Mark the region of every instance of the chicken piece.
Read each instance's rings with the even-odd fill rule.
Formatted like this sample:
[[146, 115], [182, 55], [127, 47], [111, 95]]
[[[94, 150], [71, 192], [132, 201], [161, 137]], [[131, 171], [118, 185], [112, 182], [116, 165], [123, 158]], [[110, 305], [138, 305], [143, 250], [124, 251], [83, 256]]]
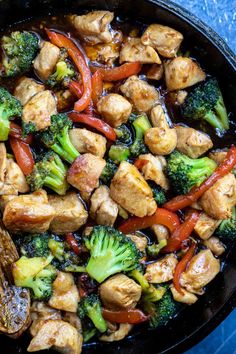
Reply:
[[150, 151], [155, 155], [168, 155], [176, 148], [177, 142], [177, 134], [175, 128], [168, 128], [166, 129], [155, 127], [147, 130], [145, 134], [144, 140]]
[[77, 314], [72, 312], [65, 312], [64, 314], [63, 312], [62, 319], [65, 321], [69, 323], [74, 327], [76, 328], [78, 332], [82, 334], [82, 326], [81, 321]]
[[115, 331], [108, 334], [104, 334], [99, 338], [101, 341], [110, 342], [119, 341], [125, 338], [131, 330], [133, 326], [132, 324], [126, 323], [122, 323], [119, 325], [119, 329]]
[[60, 90], [54, 93], [56, 97], [57, 104], [57, 108], [58, 112], [68, 110], [73, 107], [73, 104], [76, 100], [75, 96], [67, 89], [65, 90]]
[[151, 189], [138, 170], [135, 166], [123, 160], [120, 165], [112, 180], [110, 187], [110, 195], [114, 201], [121, 205], [121, 207], [125, 209], [129, 212], [137, 216], [142, 217], [147, 215], [151, 215], [155, 212], [157, 207], [156, 203], [153, 198], [153, 194]]
[[194, 230], [201, 239], [206, 240], [210, 238], [217, 228], [221, 222], [220, 220], [216, 220], [206, 214], [207, 213], [202, 212], [194, 228]]
[[77, 15], [70, 16], [70, 19], [73, 25], [78, 32], [79, 36], [85, 41], [91, 44], [104, 43], [108, 43], [112, 41], [112, 35], [110, 31], [109, 26], [114, 17], [114, 13], [109, 11], [95, 11], [87, 13], [86, 15], [77, 16]]
[[9, 201], [16, 197], [16, 195], [3, 195], [1, 196], [0, 194], [0, 209], [1, 213], [3, 213], [6, 206]]
[[6, 148], [4, 143], [0, 143], [0, 182], [4, 183], [5, 179], [6, 168], [7, 162], [7, 155]]
[[83, 204], [75, 192], [68, 192], [65, 196], [53, 195], [49, 195], [49, 204], [54, 208], [56, 212], [55, 216], [51, 222], [50, 227], [50, 231], [57, 234], [63, 234], [77, 231], [80, 227], [86, 223], [88, 217], [88, 213], [85, 209]]
[[94, 155], [98, 156], [102, 158], [104, 155], [106, 151], [106, 138], [102, 136], [101, 135], [90, 131], [86, 129], [74, 128], [69, 131], [69, 135], [72, 143], [78, 151], [78, 152], [83, 153], [90, 153]]
[[176, 290], [174, 286], [172, 285], [170, 288], [172, 295], [175, 301], [183, 303], [190, 305], [194, 304], [198, 299], [197, 296], [187, 291], [183, 288], [181, 288], [183, 294], [182, 294]]
[[19, 192], [22, 193], [26, 193], [29, 191], [29, 187], [26, 181], [26, 179], [22, 171], [16, 162], [15, 163], [13, 159], [7, 159], [6, 172], [5, 183], [11, 185], [16, 189], [17, 193]]
[[155, 87], [150, 85], [145, 81], [138, 78], [137, 76], [133, 75], [126, 80], [124, 84], [120, 86], [120, 89], [123, 94], [129, 99], [136, 109], [137, 111], [142, 112], [148, 112], [159, 100], [159, 94]]
[[77, 288], [74, 282], [74, 279], [72, 274], [63, 272], [58, 272], [57, 278], [55, 280], [52, 285], [53, 293], [48, 303], [50, 306], [56, 309], [76, 313], [78, 305], [79, 299], [79, 293]]
[[60, 311], [57, 310], [50, 307], [46, 304], [44, 302], [34, 301], [31, 307], [30, 312], [32, 323], [30, 327], [30, 335], [35, 336], [40, 328], [44, 321], [51, 319], [52, 320], [61, 319], [61, 315]]
[[170, 128], [169, 127], [164, 111], [161, 105], [159, 104], [152, 108], [150, 115], [150, 117], [152, 124], [152, 126], [155, 127], [166, 129]]
[[158, 54], [157, 53], [151, 46], [146, 46], [142, 44], [140, 38], [128, 38], [128, 39], [124, 44], [120, 52], [120, 57], [119, 61], [120, 63], [127, 62], [139, 62], [143, 64], [153, 64], [151, 63], [161, 64], [161, 61]]
[[106, 164], [106, 161], [100, 157], [87, 153], [85, 154], [80, 156], [76, 158], [70, 167], [67, 174], [67, 181], [74, 187], [79, 190], [81, 195], [83, 199], [88, 200], [93, 190], [99, 186], [99, 178]]
[[186, 288], [187, 291], [198, 294], [202, 294], [202, 288], [208, 284], [220, 271], [220, 261], [214, 257], [210, 250], [202, 250], [196, 255], [192, 258], [186, 271], [182, 273], [180, 279], [180, 283], [182, 287]]
[[111, 199], [110, 194], [109, 188], [103, 185], [96, 189], [91, 198], [90, 216], [95, 220], [98, 225], [108, 225], [113, 226], [118, 215], [118, 207], [116, 203]]
[[153, 156], [153, 155], [149, 153], [149, 154], [140, 155], [139, 158], [148, 161], [141, 169], [141, 171], [145, 179], [146, 180], [150, 180], [154, 181], [157, 185], [160, 185], [163, 189], [167, 190], [169, 189], [169, 185], [168, 180], [165, 175], [163, 171], [167, 164], [165, 158], [161, 156]]
[[161, 65], [159, 64], [153, 64], [148, 70], [146, 74], [147, 78], [151, 80], [158, 80], [162, 79], [164, 72], [164, 68], [162, 64]]
[[169, 281], [173, 279], [173, 277], [176, 265], [177, 265], [178, 261], [175, 255], [173, 254], [169, 254], [163, 258], [153, 263], [147, 265], [145, 276], [146, 279], [151, 283], [161, 283]]
[[236, 181], [235, 176], [231, 173], [230, 173], [219, 179], [216, 183], [203, 194], [199, 201], [200, 204], [204, 211], [210, 216], [218, 220], [226, 219], [231, 217], [232, 213], [232, 208], [236, 203]]
[[116, 274], [104, 282], [100, 286], [100, 294], [101, 300], [105, 308], [112, 310], [122, 310], [135, 308], [135, 307], [140, 299], [141, 295], [141, 286], [136, 283], [135, 281], [123, 274]]
[[138, 250], [142, 252], [144, 252], [146, 250], [147, 244], [147, 238], [144, 236], [140, 236], [136, 234], [135, 235], [133, 234], [128, 234], [130, 235], [126, 235], [135, 245]]
[[191, 59], [186, 57], [178, 57], [174, 59], [166, 62], [164, 66], [165, 74], [165, 79], [167, 88], [169, 91], [173, 91], [186, 88], [192, 86], [201, 81], [205, 80], [206, 75], [197, 63]]
[[37, 333], [33, 338], [30, 343], [27, 349], [28, 352], [33, 352], [41, 350], [44, 350], [52, 348], [57, 351], [61, 353], [72, 354], [80, 354], [82, 350], [82, 344], [83, 338], [74, 327], [67, 322], [60, 320], [49, 320], [44, 322]]
[[97, 109], [104, 119], [108, 124], [115, 128], [119, 126], [123, 123], [126, 123], [130, 115], [132, 110], [132, 106], [129, 101], [122, 96], [118, 94], [115, 93], [111, 93], [106, 96], [102, 97], [98, 102], [97, 105]]
[[189, 93], [185, 90], [178, 90], [176, 93], [176, 97], [175, 104], [178, 105], [182, 105], [184, 102], [188, 94]]
[[198, 158], [211, 148], [213, 147], [213, 144], [211, 138], [206, 134], [193, 128], [177, 125], [175, 127], [177, 134], [177, 144], [176, 148], [182, 153], [185, 154], [191, 158]]
[[159, 242], [163, 240], [168, 240], [169, 236], [169, 232], [168, 228], [163, 225], [159, 224], [156, 224], [151, 226], [151, 229], [154, 233], [158, 241]]
[[37, 131], [45, 129], [50, 126], [51, 122], [50, 116], [57, 113], [56, 102], [55, 98], [51, 91], [47, 90], [38, 93], [31, 98], [26, 104], [23, 109], [22, 117], [23, 123], [34, 123]]
[[223, 243], [220, 241], [218, 237], [212, 236], [211, 237], [203, 242], [205, 246], [211, 250], [214, 255], [218, 256], [222, 255], [225, 251], [225, 247]]
[[114, 38], [111, 43], [105, 44], [89, 45], [85, 45], [84, 47], [86, 54], [91, 61], [95, 61], [101, 63], [101, 64], [105, 64], [111, 67], [119, 56], [120, 51], [120, 47], [122, 38], [117, 38], [117, 42], [114, 41]]
[[[215, 150], [211, 152], [210, 151], [209, 158], [210, 158], [216, 162], [217, 164], [218, 165], [222, 163], [225, 159], [227, 155], [227, 149], [225, 150]], [[236, 176], [236, 166], [232, 169], [232, 174], [233, 172]]]
[[57, 63], [59, 60], [60, 54], [60, 50], [58, 47], [47, 41], [43, 41], [39, 54], [38, 54], [33, 63], [33, 66], [37, 74], [42, 81], [44, 81], [48, 79], [48, 78], [53, 72]]
[[36, 94], [39, 92], [43, 91], [45, 89], [44, 85], [41, 84], [35, 81], [34, 79], [23, 76], [17, 83], [17, 85], [14, 90], [14, 95], [21, 103], [23, 107], [29, 100], [31, 98]]
[[152, 24], [146, 29], [141, 38], [142, 43], [145, 45], [149, 45], [156, 49], [163, 57], [171, 58], [176, 56], [178, 50], [183, 39], [183, 35], [179, 32], [169, 27], [158, 24]]
[[35, 192], [28, 195], [23, 195], [17, 196], [8, 202], [5, 208], [3, 215], [3, 222], [5, 226], [9, 231], [13, 232], [18, 232], [41, 233], [47, 231], [51, 222], [55, 215], [55, 210], [48, 202], [47, 194], [44, 190], [40, 190]]

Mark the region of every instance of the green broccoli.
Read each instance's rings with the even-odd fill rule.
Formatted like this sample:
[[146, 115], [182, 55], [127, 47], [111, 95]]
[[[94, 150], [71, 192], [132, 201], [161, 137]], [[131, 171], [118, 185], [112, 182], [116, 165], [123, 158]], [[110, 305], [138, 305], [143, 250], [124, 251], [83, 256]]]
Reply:
[[108, 154], [109, 158], [115, 162], [116, 163], [120, 163], [118, 162], [124, 161], [128, 159], [130, 155], [130, 152], [129, 147], [126, 146], [122, 144], [116, 144], [118, 145], [113, 145], [111, 146]]
[[164, 239], [162, 240], [157, 244], [148, 245], [147, 247], [147, 251], [148, 255], [152, 257], [156, 257], [158, 255], [162, 248], [163, 248], [167, 245], [167, 241]]
[[96, 328], [102, 333], [103, 333], [107, 330], [107, 326], [105, 321], [102, 316], [102, 312], [101, 303], [97, 295], [93, 294], [90, 295], [82, 298], [79, 303], [78, 310], [78, 317], [79, 315], [80, 319], [83, 319], [88, 316], [93, 323]]
[[69, 186], [66, 180], [67, 169], [58, 155], [52, 152], [47, 152], [41, 159], [41, 160], [36, 163], [32, 171], [26, 178], [31, 190], [32, 191], [39, 190], [44, 186], [49, 188], [56, 192], [57, 194], [61, 195], [65, 195], [66, 192]]
[[109, 185], [113, 177], [117, 170], [117, 166], [112, 160], [108, 159], [104, 168], [101, 175], [100, 176], [100, 182], [104, 184]]
[[177, 194], [185, 194], [189, 192], [193, 186], [198, 186], [208, 177], [212, 174], [215, 169], [217, 165], [214, 161], [207, 157], [200, 158], [196, 159], [189, 158], [189, 157], [175, 150], [168, 158], [167, 169], [167, 174], [169, 178], [173, 191]]
[[18, 100], [8, 92], [5, 88], [1, 87], [0, 88], [0, 141], [5, 141], [8, 139], [8, 135], [10, 130], [10, 123], [9, 119], [13, 118], [14, 117], [20, 117], [22, 114], [22, 107], [20, 101]]
[[165, 193], [164, 189], [152, 181], [149, 181], [148, 183], [151, 188], [153, 193], [153, 197], [156, 202], [158, 206], [160, 206], [165, 203], [167, 199]]
[[148, 152], [148, 150], [144, 142], [144, 135], [147, 130], [151, 128], [151, 125], [146, 115], [144, 114], [139, 116], [132, 122], [135, 132], [135, 138], [133, 143], [130, 147], [130, 152], [132, 157], [137, 157], [141, 154], [144, 154]]
[[46, 82], [47, 85], [52, 88], [60, 86], [66, 86], [70, 80], [74, 77], [75, 77], [75, 71], [72, 65], [67, 61], [59, 61], [56, 65], [56, 70], [53, 74], [49, 76], [48, 80]]
[[33, 298], [37, 300], [48, 300], [52, 294], [52, 282], [55, 280], [57, 273], [56, 269], [50, 264], [52, 260], [53, 256], [49, 255], [47, 258], [43, 257], [39, 257], [29, 258], [22, 256], [18, 261], [13, 264], [12, 271], [13, 276], [15, 285], [17, 286], [30, 288], [32, 292]]
[[185, 118], [203, 120], [209, 123], [213, 127], [217, 129], [221, 132], [225, 130], [229, 129], [229, 122], [227, 113], [220, 88], [216, 79], [211, 78], [201, 83], [193, 88], [186, 98], [181, 108], [182, 114]]
[[231, 240], [235, 240], [236, 236], [236, 207], [234, 206], [232, 210], [232, 214], [231, 218], [226, 219], [222, 221], [221, 222], [217, 230], [216, 231], [216, 235], [223, 238]]
[[127, 145], [128, 147], [132, 142], [132, 136], [131, 132], [128, 127], [124, 124], [123, 124], [116, 128], [115, 127], [115, 131], [117, 136], [117, 142], [123, 144]]
[[86, 343], [90, 341], [98, 332], [99, 334], [99, 332], [96, 328], [91, 320], [87, 317], [87, 318], [81, 321], [82, 322], [82, 326], [83, 342]]
[[56, 152], [63, 159], [70, 163], [72, 163], [75, 159], [75, 158], [79, 156], [79, 153], [71, 142], [69, 135], [69, 131], [72, 127], [72, 121], [68, 118], [66, 114], [57, 114], [51, 116], [51, 125], [45, 130], [38, 134], [42, 142], [49, 148]]
[[50, 252], [49, 248], [48, 247], [49, 238], [50, 238], [49, 234], [45, 232], [46, 233], [38, 234], [32, 234], [26, 235], [22, 240], [22, 236], [21, 238], [21, 242], [20, 249], [21, 254], [27, 257], [45, 257], [49, 256]]
[[89, 236], [85, 238], [85, 245], [90, 252], [90, 256], [86, 268], [88, 274], [99, 283], [103, 282], [106, 278], [116, 273], [130, 271], [136, 268], [139, 264], [139, 260], [141, 256], [134, 243], [122, 233], [111, 227], [103, 226], [95, 226]]
[[26, 72], [30, 67], [34, 58], [36, 57], [37, 52], [39, 48], [39, 41], [37, 35], [33, 33], [25, 31], [16, 31], [7, 36], [3, 36], [1, 44], [3, 54], [2, 65], [3, 69], [0, 76], [9, 77], [13, 77], [19, 74]]
[[35, 134], [36, 132], [36, 127], [35, 123], [32, 122], [26, 123], [23, 121], [22, 122], [22, 136], [25, 137], [30, 134]]

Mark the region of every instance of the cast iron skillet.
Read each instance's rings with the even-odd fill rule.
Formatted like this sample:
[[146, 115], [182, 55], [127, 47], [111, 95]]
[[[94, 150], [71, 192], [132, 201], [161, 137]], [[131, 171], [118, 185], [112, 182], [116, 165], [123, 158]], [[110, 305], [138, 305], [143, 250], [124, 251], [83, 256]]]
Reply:
[[[135, 19], [145, 23], [158, 22], [171, 26], [184, 34], [185, 42], [189, 43], [197, 55], [206, 71], [216, 75], [223, 90], [227, 109], [232, 112], [232, 117], [236, 117], [236, 57], [221, 38], [211, 29], [187, 11], [171, 2], [162, 0], [32, 0], [5, 0], [0, 2], [0, 28], [31, 17], [42, 16], [51, 13], [79, 12], [80, 8], [115, 10], [116, 14], [129, 18]], [[200, 298], [196, 304], [186, 309], [166, 327], [155, 331], [142, 331], [138, 334], [121, 342], [109, 344], [103, 343], [89, 345], [84, 350], [84, 354], [102, 353], [107, 354], [115, 354], [119, 350], [120, 354], [146, 354], [169, 353], [175, 352], [180, 353], [192, 346], [211, 332], [232, 310], [236, 303], [236, 245], [229, 252], [226, 258], [223, 272], [211, 283], [205, 295]], [[26, 353], [26, 349], [30, 339], [26, 336], [15, 341], [3, 336], [2, 335], [0, 353], [8, 354]]]

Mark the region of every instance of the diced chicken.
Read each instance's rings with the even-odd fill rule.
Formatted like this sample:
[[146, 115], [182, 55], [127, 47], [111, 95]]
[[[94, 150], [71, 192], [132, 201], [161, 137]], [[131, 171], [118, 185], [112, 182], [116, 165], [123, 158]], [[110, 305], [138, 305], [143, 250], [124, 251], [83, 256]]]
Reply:
[[23, 106], [29, 101], [29, 99], [39, 92], [43, 91], [45, 89], [43, 85], [35, 81], [34, 79], [26, 77], [22, 77], [18, 82], [16, 87], [15, 88], [14, 92], [14, 96], [19, 100]]
[[143, 64], [153, 64], [151, 63], [161, 64], [161, 61], [158, 54], [157, 53], [152, 47], [147, 45], [147, 46], [142, 44], [140, 38], [128, 38], [128, 39], [124, 44], [120, 52], [120, 60], [119, 58], [120, 63], [127, 62], [139, 62]]
[[150, 115], [151, 120], [153, 128], [154, 127], [162, 128], [164, 129], [168, 129], [169, 127], [164, 111], [161, 105], [159, 104], [152, 108]]
[[175, 128], [168, 128], [166, 129], [155, 127], [147, 130], [145, 134], [145, 143], [148, 147], [151, 152], [155, 155], [168, 155], [176, 148], [177, 142], [177, 134]]
[[74, 282], [74, 279], [72, 274], [63, 272], [59, 272], [56, 279], [55, 280], [52, 285], [53, 293], [48, 303], [50, 306], [56, 309], [76, 313], [78, 305], [79, 299], [79, 293], [77, 288]]
[[167, 26], [165, 26], [158, 24], [152, 24], [146, 29], [141, 38], [142, 43], [145, 45], [149, 45], [156, 49], [160, 54], [164, 57], [170, 58], [175, 57], [178, 50], [183, 39], [183, 35], [179, 32]]
[[15, 163], [13, 159], [7, 159], [5, 183], [10, 185], [14, 187], [16, 190], [18, 194], [18, 192], [23, 193], [25, 193], [29, 191], [29, 187], [26, 181], [26, 179], [22, 171], [16, 162]]
[[91, 61], [96, 61], [102, 64], [105, 64], [109, 66], [112, 66], [115, 60], [119, 57], [120, 49], [120, 41], [123, 38], [119, 38], [121, 39], [116, 42], [112, 41], [111, 43], [105, 44], [89, 45], [85, 45], [84, 48], [86, 53], [88, 57]]
[[147, 265], [145, 276], [146, 279], [151, 283], [161, 283], [169, 281], [173, 279], [175, 268], [178, 262], [176, 256], [173, 254], [169, 254], [163, 258], [153, 263]]
[[48, 127], [51, 123], [51, 118], [50, 120], [50, 116], [57, 113], [56, 102], [55, 98], [51, 91], [47, 90], [38, 93], [31, 98], [26, 104], [23, 109], [23, 113], [22, 118], [25, 123], [34, 123], [37, 131], [42, 130]]
[[[224, 161], [227, 155], [227, 149], [225, 150], [217, 150], [210, 152], [209, 157], [210, 158], [216, 162], [217, 164], [218, 165]], [[232, 169], [232, 174], [233, 172], [236, 176], [236, 166]]]
[[116, 219], [118, 215], [118, 207], [116, 203], [111, 199], [110, 194], [109, 187], [103, 185], [96, 189], [91, 198], [90, 216], [95, 220], [98, 225], [108, 225], [113, 226]]
[[[13, 181], [10, 181], [7, 177], [7, 172], [11, 173], [11, 171], [9, 171], [9, 164], [8, 162], [6, 148], [4, 143], [0, 143], [0, 196], [9, 195], [17, 195], [18, 191], [15, 185], [10, 182], [15, 182], [16, 182], [14, 178]], [[12, 171], [12, 177], [14, 177], [15, 172], [16, 172], [14, 168], [14, 171]]]
[[4, 183], [5, 179], [6, 167], [7, 161], [7, 157], [6, 148], [4, 143], [0, 143], [0, 182]]
[[78, 152], [83, 153], [90, 153], [97, 156], [102, 157], [103, 157], [106, 151], [106, 138], [102, 136], [101, 135], [90, 131], [86, 129], [75, 128], [71, 130], [70, 129], [69, 134], [72, 143], [78, 151]]
[[2, 215], [6, 206], [9, 201], [16, 197], [16, 195], [4, 195], [0, 196], [0, 210], [2, 213]]
[[57, 105], [57, 110], [60, 112], [65, 110], [69, 110], [73, 105], [76, 99], [74, 95], [67, 89], [68, 90], [60, 90], [56, 92], [54, 92], [56, 97]]
[[97, 105], [97, 109], [100, 114], [101, 114], [105, 121], [113, 127], [117, 127], [121, 125], [122, 123], [126, 123], [132, 110], [132, 106], [129, 101], [122, 96], [118, 94], [114, 93], [111, 93], [106, 96], [102, 97], [98, 102]]
[[201, 206], [206, 213], [212, 217], [218, 220], [226, 219], [232, 216], [232, 208], [236, 203], [236, 181], [235, 177], [231, 172], [225, 176], [221, 178], [210, 188], [205, 192], [199, 201]]
[[176, 290], [174, 286], [171, 286], [170, 289], [173, 297], [175, 301], [183, 303], [190, 305], [195, 303], [198, 299], [196, 295], [195, 295], [190, 292], [189, 292], [183, 288], [181, 288], [182, 294]]
[[145, 81], [138, 78], [137, 76], [133, 75], [126, 80], [124, 84], [120, 86], [120, 89], [123, 94], [128, 98], [137, 110], [137, 111], [142, 112], [148, 112], [159, 100], [159, 94], [155, 87], [150, 85], [146, 82]]
[[61, 315], [60, 311], [57, 310], [50, 307], [46, 304], [44, 302], [34, 301], [31, 307], [30, 312], [32, 323], [30, 327], [30, 334], [34, 337], [37, 333], [42, 324], [47, 320], [59, 320], [61, 319]]
[[153, 198], [152, 190], [142, 176], [135, 166], [125, 161], [122, 161], [117, 171], [112, 180], [110, 188], [110, 194], [113, 199], [125, 209], [129, 212], [137, 216], [142, 217], [146, 215], [152, 215], [156, 210], [157, 206]]
[[74, 15], [69, 17], [73, 25], [78, 32], [79, 36], [85, 41], [91, 44], [104, 43], [108, 43], [112, 41], [112, 35], [110, 31], [109, 26], [114, 17], [113, 13], [109, 11], [93, 11], [85, 15], [79, 16]]
[[224, 244], [220, 241], [218, 237], [213, 236], [203, 242], [205, 246], [209, 248], [212, 252], [214, 255], [218, 256], [222, 255], [225, 251], [225, 248]]
[[164, 68], [162, 64], [161, 65], [159, 64], [153, 64], [148, 70], [146, 74], [147, 78], [151, 80], [158, 80], [162, 79], [164, 72]]
[[167, 164], [165, 158], [161, 156], [154, 156], [150, 154], [139, 155], [139, 159], [142, 159], [148, 161], [141, 169], [143, 175], [145, 179], [146, 180], [150, 180], [154, 181], [157, 185], [160, 185], [163, 189], [167, 190], [169, 189], [169, 185], [168, 180], [165, 175], [163, 171]]
[[177, 134], [177, 144], [176, 148], [182, 153], [185, 154], [191, 158], [197, 158], [202, 155], [211, 148], [213, 147], [213, 144], [211, 138], [206, 134], [193, 128], [177, 125], [175, 127]]
[[185, 90], [178, 90], [176, 93], [176, 97], [175, 104], [178, 105], [182, 105], [184, 102], [188, 94], [189, 93]]
[[80, 354], [82, 350], [82, 344], [83, 338], [74, 327], [67, 322], [60, 320], [49, 320], [44, 322], [37, 333], [33, 338], [30, 343], [27, 349], [28, 352], [33, 352], [41, 350], [44, 350], [52, 348], [57, 351], [61, 353], [72, 354]]
[[182, 89], [192, 86], [201, 81], [205, 80], [206, 75], [197, 63], [191, 59], [186, 57], [178, 57], [165, 63], [164, 67], [165, 71], [165, 77], [167, 89], [171, 91]]
[[119, 341], [125, 338], [131, 330], [133, 326], [132, 324], [126, 323], [122, 323], [119, 325], [119, 329], [113, 332], [107, 334], [103, 334], [99, 339], [102, 341], [109, 342]]
[[168, 240], [169, 236], [169, 232], [168, 228], [163, 225], [159, 224], [156, 224], [151, 226], [151, 230], [153, 231], [157, 238], [158, 242], [162, 241], [163, 240]]
[[141, 236], [136, 234], [130, 234], [125, 236], [127, 236], [127, 237], [131, 239], [131, 241], [135, 244], [137, 249], [142, 252], [144, 252], [147, 246], [147, 238], [145, 236]]
[[67, 180], [71, 185], [79, 190], [83, 199], [88, 200], [93, 190], [98, 187], [99, 183], [99, 178], [105, 166], [106, 162], [105, 160], [97, 156], [95, 156], [89, 153], [87, 153], [78, 157], [77, 157], [70, 167], [67, 174]]
[[135, 281], [123, 274], [116, 274], [110, 278], [100, 285], [100, 294], [101, 300], [104, 306], [108, 309], [114, 310], [129, 309], [135, 308], [141, 296], [141, 286], [136, 283]]
[[202, 212], [194, 228], [194, 230], [201, 239], [206, 240], [210, 238], [213, 234], [216, 229], [219, 225], [221, 221], [220, 220], [216, 220], [206, 214], [207, 213]]
[[74, 327], [76, 328], [78, 332], [82, 334], [82, 326], [81, 321], [77, 314], [72, 312], [65, 312], [64, 314], [63, 312], [62, 319], [65, 321], [69, 323]]
[[33, 66], [36, 72], [40, 79], [44, 81], [48, 79], [48, 77], [52, 74], [60, 56], [60, 50], [58, 47], [47, 41], [43, 41], [39, 54], [37, 56], [34, 61]]
[[28, 195], [23, 195], [17, 196], [8, 202], [5, 208], [3, 215], [3, 222], [7, 229], [13, 232], [20, 232], [39, 233], [47, 231], [52, 220], [55, 215], [55, 211], [53, 207], [48, 203], [47, 193], [42, 190], [37, 191]]
[[65, 196], [53, 195], [49, 195], [49, 204], [54, 208], [56, 212], [55, 216], [51, 222], [50, 227], [50, 231], [51, 231], [57, 234], [63, 234], [77, 231], [80, 227], [86, 223], [88, 217], [88, 213], [85, 209], [83, 204], [75, 192], [68, 192]]
[[187, 291], [192, 292], [198, 294], [202, 294], [202, 288], [208, 284], [218, 274], [220, 270], [220, 261], [214, 257], [210, 250], [202, 250], [196, 255], [192, 258], [186, 271], [181, 274], [180, 283], [182, 287], [186, 288]]

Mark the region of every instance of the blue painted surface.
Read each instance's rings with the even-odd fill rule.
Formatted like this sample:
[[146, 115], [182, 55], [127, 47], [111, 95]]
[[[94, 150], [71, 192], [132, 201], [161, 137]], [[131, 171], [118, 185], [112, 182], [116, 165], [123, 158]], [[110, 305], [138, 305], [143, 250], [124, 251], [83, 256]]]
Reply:
[[[175, 2], [181, 5], [199, 17], [203, 21], [212, 27], [228, 44], [231, 49], [236, 53], [236, 0], [175, 0]], [[234, 310], [221, 325], [216, 328], [212, 333], [201, 342], [190, 350], [184, 354], [236, 354], [236, 310]]]

